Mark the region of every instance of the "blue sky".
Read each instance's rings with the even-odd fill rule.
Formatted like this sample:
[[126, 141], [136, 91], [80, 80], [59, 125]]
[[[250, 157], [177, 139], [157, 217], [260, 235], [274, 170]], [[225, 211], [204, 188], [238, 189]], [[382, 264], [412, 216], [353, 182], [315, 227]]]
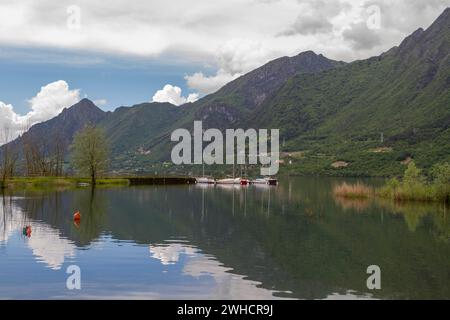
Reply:
[[108, 102], [100, 107], [105, 110], [113, 110], [119, 106], [128, 106], [139, 103], [151, 101], [153, 94], [167, 84], [175, 85], [181, 88], [184, 94], [194, 92], [187, 87], [184, 77], [198, 70], [201, 66], [192, 63], [184, 64], [177, 61], [165, 61], [161, 59], [128, 57], [115, 57], [92, 53], [82, 53], [64, 50], [51, 50], [23, 48], [0, 48], [0, 68], [2, 76], [0, 78], [0, 96], [2, 101], [13, 105], [16, 112], [23, 115], [31, 109], [27, 100], [35, 96], [42, 86], [60, 80], [65, 80], [69, 85], [71, 89], [80, 89], [80, 97], [87, 97], [92, 100], [104, 99]]

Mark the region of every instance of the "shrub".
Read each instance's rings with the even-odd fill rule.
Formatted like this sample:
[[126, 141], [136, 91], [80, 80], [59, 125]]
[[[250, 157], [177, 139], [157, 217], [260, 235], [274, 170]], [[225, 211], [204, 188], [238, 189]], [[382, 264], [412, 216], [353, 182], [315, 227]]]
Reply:
[[445, 163], [443, 164], [439, 164], [434, 166], [431, 170], [431, 174], [433, 178], [433, 182], [434, 192], [437, 199], [441, 201], [450, 202], [450, 163]]

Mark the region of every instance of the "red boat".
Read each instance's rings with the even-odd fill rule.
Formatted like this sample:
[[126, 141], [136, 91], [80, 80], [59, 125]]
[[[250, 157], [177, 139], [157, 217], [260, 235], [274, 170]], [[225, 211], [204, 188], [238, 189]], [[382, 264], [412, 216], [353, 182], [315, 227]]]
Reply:
[[240, 181], [240, 185], [248, 185], [249, 184], [249, 180], [247, 179], [241, 179]]

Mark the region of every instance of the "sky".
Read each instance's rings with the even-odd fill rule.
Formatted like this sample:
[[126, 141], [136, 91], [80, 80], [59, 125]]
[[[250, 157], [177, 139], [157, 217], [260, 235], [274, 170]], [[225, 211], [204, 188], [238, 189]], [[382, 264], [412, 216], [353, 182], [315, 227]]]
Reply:
[[85, 96], [105, 110], [151, 101], [168, 102], [178, 105], [193, 101], [215, 91], [228, 82], [275, 58], [295, 55], [303, 51], [312, 50], [329, 58], [348, 62], [377, 55], [400, 43], [402, 39], [420, 27], [427, 28], [449, 4], [450, 0], [181, 0], [135, 0], [131, 1], [115, 0], [103, 1], [81, 0], [0, 0], [0, 126], [10, 128], [8, 141], [32, 124], [50, 119]]

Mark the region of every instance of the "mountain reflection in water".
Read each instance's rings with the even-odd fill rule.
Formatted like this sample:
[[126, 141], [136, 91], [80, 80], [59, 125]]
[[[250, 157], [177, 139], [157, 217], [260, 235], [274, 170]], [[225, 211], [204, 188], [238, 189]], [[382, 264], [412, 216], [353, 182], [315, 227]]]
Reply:
[[[437, 204], [399, 204], [388, 201], [336, 199], [331, 194], [331, 187], [342, 180], [318, 178], [285, 178], [278, 187], [256, 186], [154, 186], [89, 190], [83, 189], [60, 191], [21, 191], [3, 194], [0, 215], [0, 298], [117, 298], [248, 299], [298, 298], [313, 299], [370, 298], [383, 299], [450, 298], [450, 292], [450, 225], [447, 208]], [[66, 268], [72, 264], [79, 265], [82, 273], [82, 290], [66, 290]], [[367, 266], [379, 264], [382, 274], [382, 289], [373, 291], [366, 288]], [[74, 224], [72, 216], [77, 209], [83, 214], [79, 225]], [[25, 236], [22, 231], [28, 224], [32, 229], [31, 237]]]

